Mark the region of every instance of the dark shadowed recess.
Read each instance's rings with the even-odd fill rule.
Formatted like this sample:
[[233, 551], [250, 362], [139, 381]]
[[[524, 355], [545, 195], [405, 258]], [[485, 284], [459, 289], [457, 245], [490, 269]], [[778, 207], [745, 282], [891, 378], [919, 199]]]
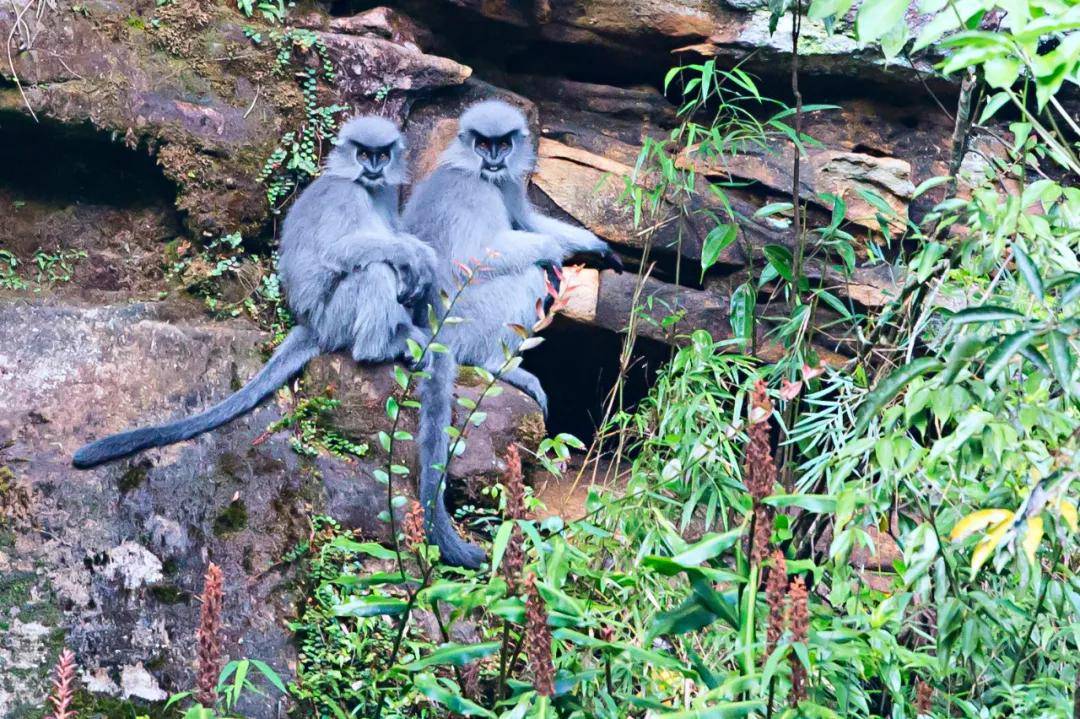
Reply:
[[166, 179], [152, 157], [143, 149], [131, 150], [119, 138], [114, 141], [109, 134], [98, 131], [89, 125], [66, 125], [44, 119], [39, 123], [20, 113], [0, 110], [0, 189], [7, 190], [26, 200], [45, 202], [75, 202], [125, 208], [171, 205], [176, 195], [176, 187]]
[[[558, 320], [542, 333], [545, 341], [524, 354], [523, 366], [539, 378], [549, 397], [548, 431], [550, 436], [563, 432], [571, 433], [587, 444], [591, 442], [602, 420], [607, 398], [618, 377], [620, 355], [625, 335], [598, 328], [589, 327], [563, 320]], [[623, 390], [622, 407], [630, 411], [646, 396], [655, 379], [657, 371], [670, 359], [671, 347], [652, 340], [637, 338]]]
[[[634, 46], [633, 50], [551, 42], [540, 37], [538, 28], [493, 20], [449, 2], [426, 0], [332, 0], [328, 6], [332, 15], [347, 16], [378, 6], [394, 7], [421, 22], [434, 32], [435, 46], [432, 51], [470, 65], [482, 79], [492, 79], [492, 72], [556, 76], [577, 81], [616, 85], [648, 84], [659, 86], [671, 61], [670, 49], [661, 44], [672, 40], [658, 36], [655, 44], [644, 40]], [[505, 0], [510, 6], [524, 8], [531, 0]]]

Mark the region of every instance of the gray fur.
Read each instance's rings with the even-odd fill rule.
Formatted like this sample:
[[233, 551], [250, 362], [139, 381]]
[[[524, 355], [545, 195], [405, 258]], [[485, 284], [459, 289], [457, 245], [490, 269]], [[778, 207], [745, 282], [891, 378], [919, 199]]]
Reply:
[[427, 334], [412, 324], [410, 304], [428, 294], [433, 277], [435, 257], [430, 247], [402, 231], [397, 211], [399, 187], [406, 179], [403, 144], [399, 130], [386, 119], [360, 116], [344, 124], [322, 174], [296, 199], [282, 226], [279, 271], [287, 301], [297, 325], [259, 373], [233, 396], [197, 415], [159, 426], [129, 431], [101, 439], [78, 450], [72, 461], [76, 467], [87, 468], [152, 447], [169, 445], [217, 427], [253, 409], [318, 354], [346, 350], [358, 361], [377, 363], [408, 357], [407, 339], [426, 344]]
[[[432, 466], [446, 463], [449, 442], [444, 429], [450, 419], [452, 381], [457, 363], [479, 366], [496, 373], [505, 362], [504, 347], [515, 352], [523, 339], [509, 327], [510, 323], [531, 327], [537, 321], [536, 306], [545, 296], [544, 268], [558, 265], [576, 253], [597, 253], [606, 264], [620, 270], [622, 265], [606, 243], [587, 230], [538, 213], [526, 197], [526, 186], [534, 165], [526, 119], [519, 110], [501, 101], [485, 101], [471, 107], [460, 117], [458, 138], [444, 151], [434, 172], [415, 187], [402, 215], [407, 229], [435, 249], [440, 261], [435, 284], [454, 296], [457, 284], [453, 273], [456, 263], [484, 268], [458, 298], [452, 313], [465, 321], [444, 326], [438, 338], [452, 350], [453, 358], [435, 363], [431, 378], [421, 385], [422, 414], [420, 424], [421, 479], [420, 491], [430, 536], [438, 543], [445, 561], [472, 567], [479, 566], [485, 558], [481, 548], [463, 541], [452, 528], [443, 498], [444, 473]], [[518, 367], [502, 378], [532, 396], [547, 415], [547, 398], [536, 376]], [[509, 148], [500, 149], [494, 138], [508, 138]]]

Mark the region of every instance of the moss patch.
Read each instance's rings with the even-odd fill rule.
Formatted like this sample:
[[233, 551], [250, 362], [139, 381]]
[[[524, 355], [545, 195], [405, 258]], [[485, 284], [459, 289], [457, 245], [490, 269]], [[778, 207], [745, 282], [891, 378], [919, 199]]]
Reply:
[[149, 587], [149, 593], [160, 602], [167, 604], [178, 604], [187, 603], [192, 595], [174, 584], [164, 584], [159, 584]]
[[248, 514], [245, 506], [242, 500], [237, 500], [228, 504], [228, 507], [217, 516], [214, 521], [213, 529], [215, 536], [225, 536], [239, 531], [245, 528], [248, 522]]
[[97, 695], [82, 690], [75, 695], [73, 708], [80, 719], [135, 719], [143, 717], [150, 719], [163, 719], [167, 716], [177, 716], [176, 711], [171, 708], [168, 714], [164, 711], [164, 703], [151, 705], [141, 703], [137, 704], [129, 700], [123, 700], [103, 695]]
[[148, 477], [148, 472], [147, 467], [141, 463], [140, 464], [129, 467], [119, 479], [117, 485], [119, 491], [123, 494], [128, 493], [138, 488]]

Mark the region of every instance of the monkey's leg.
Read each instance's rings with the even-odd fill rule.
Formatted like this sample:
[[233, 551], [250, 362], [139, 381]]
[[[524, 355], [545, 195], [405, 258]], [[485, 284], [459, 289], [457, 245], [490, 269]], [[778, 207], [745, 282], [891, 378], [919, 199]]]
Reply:
[[518, 367], [503, 373], [500, 378], [533, 398], [540, 407], [546, 420], [548, 414], [548, 398], [538, 378], [528, 371]]

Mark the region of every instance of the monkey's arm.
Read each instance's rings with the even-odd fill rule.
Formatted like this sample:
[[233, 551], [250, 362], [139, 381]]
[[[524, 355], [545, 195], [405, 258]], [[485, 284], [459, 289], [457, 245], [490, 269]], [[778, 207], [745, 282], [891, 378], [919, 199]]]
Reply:
[[505, 230], [496, 235], [481, 257], [471, 258], [479, 261], [486, 275], [499, 275], [518, 274], [531, 268], [557, 265], [561, 264], [563, 257], [563, 249], [559, 242], [552, 237], [534, 232], [515, 230]]
[[535, 209], [521, 190], [507, 204], [514, 222], [525, 229], [552, 237], [559, 243], [563, 252], [560, 262], [570, 256], [579, 253], [597, 254], [605, 265], [621, 273], [623, 267], [621, 261], [608, 244], [590, 231], [542, 214]]
[[398, 301], [407, 304], [421, 296], [432, 283], [437, 259], [434, 249], [414, 236], [403, 233], [391, 234], [354, 232], [341, 237], [324, 248], [323, 261], [333, 272], [347, 274], [374, 263], [385, 262], [395, 270], [399, 279]]

